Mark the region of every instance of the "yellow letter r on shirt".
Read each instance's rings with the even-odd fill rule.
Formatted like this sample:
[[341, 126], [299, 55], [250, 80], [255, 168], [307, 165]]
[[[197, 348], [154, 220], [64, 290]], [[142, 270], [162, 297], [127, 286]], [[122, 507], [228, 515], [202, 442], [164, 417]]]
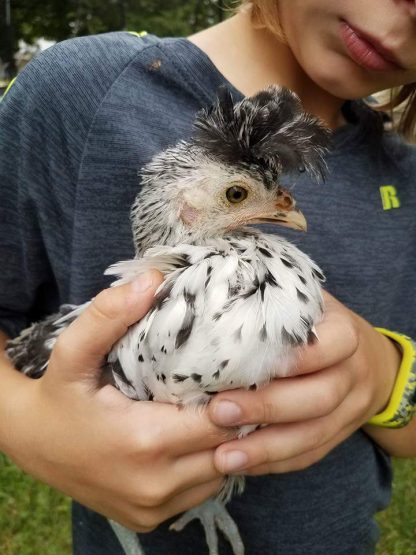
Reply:
[[400, 208], [400, 201], [397, 195], [396, 188], [392, 185], [386, 185], [384, 186], [380, 186], [380, 192], [382, 201], [383, 209], [385, 210], [389, 210], [393, 208]]

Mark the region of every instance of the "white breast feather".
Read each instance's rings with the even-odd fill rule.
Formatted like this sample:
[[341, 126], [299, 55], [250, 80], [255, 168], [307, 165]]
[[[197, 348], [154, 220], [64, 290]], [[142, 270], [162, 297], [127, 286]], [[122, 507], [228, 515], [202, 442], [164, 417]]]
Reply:
[[158, 300], [154, 308], [115, 345], [110, 356], [110, 362], [118, 359], [128, 381], [115, 373], [116, 381], [121, 390], [131, 397], [184, 404], [207, 402], [210, 393], [233, 388], [265, 384], [273, 378], [287, 376], [296, 366], [296, 346], [307, 342], [311, 329], [322, 317], [321, 271], [311, 259], [288, 242], [276, 236], [253, 233], [236, 237], [211, 239], [209, 244], [201, 246], [185, 245], [150, 248], [142, 259], [119, 263], [108, 269], [107, 273], [120, 275], [118, 283], [130, 281], [149, 268], [159, 269], [166, 277], [157, 292]]

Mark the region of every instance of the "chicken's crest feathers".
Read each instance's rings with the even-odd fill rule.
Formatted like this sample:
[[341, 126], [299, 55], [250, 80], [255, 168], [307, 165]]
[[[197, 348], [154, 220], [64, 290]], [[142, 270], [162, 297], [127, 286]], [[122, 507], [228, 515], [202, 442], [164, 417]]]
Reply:
[[270, 86], [265, 90], [234, 104], [231, 92], [223, 86], [219, 91], [217, 102], [213, 105], [200, 111], [196, 116], [194, 142], [215, 156], [230, 164], [245, 165], [263, 172], [271, 171], [274, 179], [282, 173], [305, 170], [315, 178], [323, 178], [326, 170], [325, 155], [330, 145], [330, 132], [319, 119], [305, 112], [297, 95], [288, 89], [276, 86]]

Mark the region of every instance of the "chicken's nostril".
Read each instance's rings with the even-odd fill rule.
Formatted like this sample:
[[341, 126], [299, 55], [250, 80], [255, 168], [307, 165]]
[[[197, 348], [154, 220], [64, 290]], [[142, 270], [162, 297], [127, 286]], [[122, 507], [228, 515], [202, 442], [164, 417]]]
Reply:
[[281, 196], [280, 194], [276, 204], [278, 208], [285, 209], [283, 210], [288, 210], [294, 207], [295, 203], [293, 199], [290, 195], [286, 194], [282, 194]]
[[290, 208], [293, 204], [293, 200], [291, 196], [285, 195], [282, 200], [283, 204], [285, 208]]
[[287, 192], [283, 190], [279, 190], [277, 193], [277, 206], [286, 210], [291, 208], [295, 206], [295, 201], [294, 201], [292, 196]]

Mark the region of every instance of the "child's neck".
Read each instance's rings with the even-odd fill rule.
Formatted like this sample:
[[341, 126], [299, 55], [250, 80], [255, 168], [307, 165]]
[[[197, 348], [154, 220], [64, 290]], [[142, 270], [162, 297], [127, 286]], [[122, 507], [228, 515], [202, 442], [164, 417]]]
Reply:
[[289, 47], [281, 42], [267, 30], [254, 28], [247, 13], [239, 13], [219, 24], [193, 35], [189, 39], [207, 54], [222, 74], [239, 90], [246, 96], [251, 95], [273, 83], [288, 87], [299, 95], [306, 110], [321, 118], [333, 129], [345, 123], [341, 111], [341, 107], [344, 101], [331, 95], [313, 82], [298, 64]]

